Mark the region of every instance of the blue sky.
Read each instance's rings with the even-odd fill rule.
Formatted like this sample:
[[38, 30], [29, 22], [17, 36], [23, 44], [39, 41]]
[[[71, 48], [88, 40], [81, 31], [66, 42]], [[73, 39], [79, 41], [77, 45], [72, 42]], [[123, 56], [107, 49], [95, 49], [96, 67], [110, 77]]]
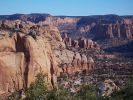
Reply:
[[0, 15], [20, 13], [28, 14], [29, 13], [48, 13], [52, 15], [61, 15], [78, 16], [95, 15], [113, 14], [124, 15], [133, 15], [133, 0], [0, 0]]

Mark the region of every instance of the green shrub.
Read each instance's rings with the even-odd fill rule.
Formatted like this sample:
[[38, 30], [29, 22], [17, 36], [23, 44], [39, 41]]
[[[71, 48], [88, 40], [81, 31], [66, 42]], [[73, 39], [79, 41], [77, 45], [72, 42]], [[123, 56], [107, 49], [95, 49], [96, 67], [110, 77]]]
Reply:
[[[77, 93], [77, 97], [79, 100], [97, 100], [97, 91], [95, 90], [97, 90], [95, 86], [91, 85], [82, 85], [80, 89], [79, 93]], [[80, 98], [81, 99], [79, 99], [79, 98]]]
[[47, 94], [47, 90], [46, 85], [44, 79], [45, 77], [46, 76], [41, 73], [40, 73], [38, 74], [37, 75], [35, 81], [36, 82], [31, 83], [30, 87], [26, 90], [25, 95], [26, 93], [26, 98], [29, 100], [41, 100], [45, 99]]
[[133, 100], [133, 79], [129, 80], [129, 81], [124, 88], [119, 91], [113, 93], [112, 96], [112, 100]]
[[57, 88], [59, 89], [55, 89], [49, 92], [47, 98], [47, 100], [76, 100], [74, 96], [72, 96], [70, 92], [65, 89], [61, 87]]

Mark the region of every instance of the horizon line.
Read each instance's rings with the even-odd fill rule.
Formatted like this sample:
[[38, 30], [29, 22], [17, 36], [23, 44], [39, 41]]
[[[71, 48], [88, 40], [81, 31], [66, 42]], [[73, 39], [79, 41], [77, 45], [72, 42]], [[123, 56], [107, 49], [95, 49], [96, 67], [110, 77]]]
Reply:
[[38, 14], [45, 14], [51, 16], [56, 16], [54, 17], [58, 16], [62, 16], [75, 17], [73, 16], [77, 17], [88, 16], [101, 16], [110, 15], [123, 16], [133, 16], [133, 14], [110, 14], [112, 13], [108, 14], [98, 14], [92, 15], [94, 14], [90, 15], [92, 14], [88, 15], [56, 15], [48, 13], [14, 13], [10, 14], [0, 14], [0, 16], [4, 16], [17, 15], [17, 14], [20, 15], [18, 14], [22, 15], [20, 14], [25, 15]]

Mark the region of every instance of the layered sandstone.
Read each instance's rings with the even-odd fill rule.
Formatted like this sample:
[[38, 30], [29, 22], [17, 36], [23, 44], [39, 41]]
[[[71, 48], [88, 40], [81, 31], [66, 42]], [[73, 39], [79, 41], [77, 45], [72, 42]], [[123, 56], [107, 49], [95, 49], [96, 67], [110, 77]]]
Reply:
[[24, 53], [20, 53], [8, 52], [0, 52], [0, 94], [7, 92], [12, 92], [19, 89], [22, 89], [24, 85], [24, 81], [25, 75], [24, 77], [25, 66], [25, 62]]
[[77, 52], [73, 52], [68, 50], [59, 50], [61, 51], [57, 50], [54, 50], [54, 51], [56, 58], [57, 62], [61, 69], [61, 72], [69, 74], [74, 74], [76, 72], [86, 71], [90, 71], [94, 69], [94, 60], [92, 58], [85, 56], [87, 55], [82, 54], [82, 55]]
[[[61, 72], [67, 73], [70, 74], [81, 71], [86, 70], [88, 71], [93, 69], [94, 67], [94, 63], [93, 58], [90, 62], [86, 56], [87, 55], [80, 55], [79, 53], [75, 53], [72, 51], [67, 50], [59, 32], [59, 31], [56, 27], [47, 25], [40, 26], [38, 30], [37, 29], [38, 36], [36, 36], [36, 39], [30, 35], [28, 33], [31, 27], [37, 25], [30, 23], [24, 23], [18, 20], [19, 21], [5, 21], [4, 26], [7, 25], [7, 27], [0, 26], [2, 27], [0, 27], [2, 35], [0, 37], [0, 94], [6, 93], [7, 92], [11, 92], [25, 88], [29, 87], [30, 83], [35, 81], [35, 77], [39, 72], [43, 72], [46, 76], [45, 80], [50, 88], [57, 86], [56, 82], [57, 80], [57, 76], [59, 76]], [[24, 26], [23, 27], [19, 32], [15, 32], [15, 28], [14, 26], [16, 22]], [[62, 67], [66, 64], [67, 64], [67, 68], [65, 72], [65, 67]], [[6, 31], [6, 36], [5, 34]]]
[[[2, 92], [2, 93], [6, 92], [10, 92], [21, 89], [28, 86], [34, 81], [35, 77], [39, 72], [43, 72], [47, 77], [46, 76], [46, 81], [49, 85], [50, 86], [55, 86], [56, 80], [52, 80], [55, 79], [52, 77], [56, 77], [55, 71], [57, 66], [55, 62], [54, 57], [52, 52], [51, 47], [49, 43], [47, 43], [47, 40], [40, 37], [36, 42], [32, 37], [28, 36], [20, 38], [18, 38], [23, 40], [17, 40], [14, 46], [16, 47], [16, 51], [13, 51], [13, 49], [8, 49], [13, 47], [8, 46], [2, 47], [5, 48], [1, 50], [0, 55], [0, 66], [1, 68], [0, 89]], [[19, 48], [17, 46], [23, 46]], [[22, 41], [22, 45], [21, 42], [18, 41]], [[53, 69], [54, 71], [54, 72], [52, 71]]]
[[99, 49], [99, 47], [98, 43], [93, 41], [90, 39], [82, 37], [77, 40], [75, 39], [71, 39], [70, 36], [69, 38], [67, 34], [64, 34], [63, 41], [65, 43], [66, 47], [71, 47], [78, 48], [82, 48], [86, 49], [95, 48]]
[[[57, 46], [58, 48], [58, 45], [62, 45], [61, 38], [59, 34], [60, 33], [55, 33], [56, 37], [51, 35], [51, 36], [48, 35], [50, 34], [56, 32], [56, 29], [54, 32], [54, 27], [53, 30], [47, 29], [51, 32], [47, 33], [45, 29], [41, 29], [42, 34], [36, 38], [38, 39], [36, 41], [32, 36], [28, 35], [25, 34], [27, 34], [26, 31], [22, 32], [13, 32], [13, 35], [10, 37], [1, 36], [0, 42], [1, 40], [0, 47], [0, 77], [0, 94], [7, 92], [12, 92], [16, 90], [23, 89], [21, 88], [27, 87], [34, 81], [35, 77], [39, 72], [43, 72], [46, 76], [46, 81], [49, 85], [47, 86], [56, 86], [56, 73], [57, 65], [55, 61], [54, 55], [52, 51], [53, 45], [51, 45], [51, 41], [53, 40], [58, 42]], [[9, 26], [8, 33], [9, 34], [13, 28]], [[6, 29], [1, 29], [4, 30], [8, 30]]]
[[27, 15], [21, 14], [17, 14], [13, 15], [5, 16], [0, 16], [0, 19], [19, 20], [17, 19], [23, 20], [29, 23], [37, 23], [41, 25], [50, 25], [58, 27], [61, 33], [69, 33], [69, 35], [73, 38], [79, 38], [80, 36], [93, 37], [97, 39], [118, 38], [123, 38], [123, 37], [127, 39], [131, 39], [133, 36], [133, 17], [131, 16], [126, 16], [110, 15], [106, 15], [88, 16], [68, 16], [53, 16], [46, 14], [25, 14]]
[[48, 17], [45, 19], [46, 20], [39, 23], [43, 24], [50, 25], [58, 27], [58, 29], [59, 29], [61, 33], [67, 32], [68, 33], [75, 32], [76, 30], [76, 25], [77, 21], [81, 18], [77, 17], [71, 17], [63, 16], [65, 17], [57, 16], [58, 17], [54, 16], [49, 16], [51, 17]]
[[95, 38], [98, 39], [104, 39], [107, 38], [105, 39], [110, 38], [119, 38], [132, 39], [133, 37], [133, 25], [131, 24], [107, 24], [103, 25], [99, 25], [95, 26]]

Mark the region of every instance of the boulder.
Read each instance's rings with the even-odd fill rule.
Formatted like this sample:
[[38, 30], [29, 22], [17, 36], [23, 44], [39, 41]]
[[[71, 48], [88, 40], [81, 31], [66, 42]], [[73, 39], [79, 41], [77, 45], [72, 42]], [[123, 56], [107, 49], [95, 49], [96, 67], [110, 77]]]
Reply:
[[108, 80], [103, 81], [105, 82], [100, 82], [98, 83], [99, 93], [100, 96], [110, 96], [111, 94], [112, 93], [121, 89], [117, 86], [116, 85], [112, 80], [108, 79]]

